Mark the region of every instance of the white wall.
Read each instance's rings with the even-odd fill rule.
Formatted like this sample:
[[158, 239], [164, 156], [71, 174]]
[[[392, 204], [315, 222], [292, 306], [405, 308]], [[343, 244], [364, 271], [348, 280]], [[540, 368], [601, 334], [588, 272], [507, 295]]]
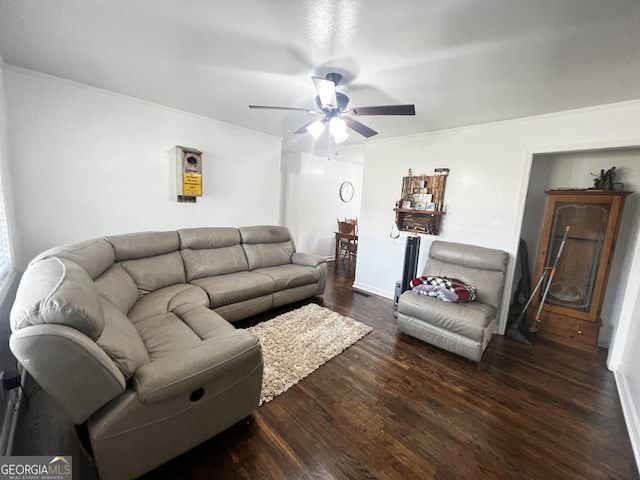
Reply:
[[[506, 250], [511, 254], [509, 285], [513, 271], [513, 260], [517, 251], [532, 154], [544, 151], [558, 151], [569, 149], [571, 145], [629, 143], [632, 138], [640, 144], [637, 126], [640, 122], [640, 101], [458, 129], [370, 142], [366, 142], [358, 264], [354, 286], [392, 299], [395, 281], [401, 277], [405, 233], [398, 239], [390, 239], [389, 232], [394, 222], [393, 207], [400, 193], [402, 179], [410, 167], [415, 174], [432, 172], [435, 167], [447, 167], [451, 169], [445, 193], [445, 210], [440, 237], [422, 235], [421, 269], [431, 241], [436, 238], [480, 245]], [[506, 311], [503, 311], [501, 324], [504, 328]]]
[[447, 180], [444, 200], [445, 209], [439, 237], [422, 235], [419, 272], [423, 267], [431, 241], [440, 239], [481, 245], [513, 252], [512, 244], [515, 232], [516, 213], [513, 200], [518, 196], [520, 190], [519, 179], [525, 174], [526, 168], [524, 164], [525, 148], [514, 137], [517, 131], [515, 126], [495, 124], [481, 127], [454, 130], [366, 143], [366, 159], [363, 177], [363, 192], [358, 262], [354, 287], [392, 298], [395, 281], [401, 278], [406, 232], [396, 239], [389, 237], [394, 223], [394, 207], [401, 194], [402, 180], [410, 168], [417, 175], [433, 173], [436, 167], [449, 167], [451, 172]]
[[[578, 152], [534, 155], [533, 160], [521, 236], [527, 244], [531, 269], [533, 270], [546, 199], [545, 190], [567, 187], [576, 188], [587, 188], [593, 186], [591, 172], [598, 173], [602, 170], [616, 166], [616, 181], [625, 183], [624, 190], [640, 192], [640, 148], [632, 149], [599, 150]], [[611, 268], [601, 314], [602, 324], [598, 344], [604, 347], [609, 347], [613, 331], [619, 317], [624, 297], [624, 288], [629, 277], [631, 261], [638, 238], [638, 226], [640, 222], [640, 194], [635, 193], [627, 197]], [[538, 279], [533, 279], [534, 285]]]
[[281, 217], [283, 225], [288, 227], [299, 251], [300, 248], [299, 243], [300, 221], [300, 212], [301, 190], [300, 186], [301, 182], [301, 174], [302, 162], [300, 153], [289, 153], [282, 155], [281, 164], [281, 184], [282, 188]]
[[[359, 218], [361, 204], [363, 160], [363, 148], [358, 146], [339, 148], [339, 158], [327, 157], [311, 154], [288, 154], [283, 156], [283, 180], [286, 193], [284, 223], [293, 233], [298, 250], [317, 254], [327, 258], [334, 258], [334, 233], [337, 228], [337, 218]], [[339, 196], [340, 185], [349, 180], [354, 186], [354, 198], [349, 202], [343, 202]]]
[[[16, 229], [20, 247], [17, 253], [17, 267], [23, 269], [32, 256], [49, 247], [102, 235], [151, 230], [164, 230], [200, 226], [237, 226], [255, 224], [278, 224], [280, 219], [280, 171], [281, 139], [79, 84], [7, 66], [5, 76], [11, 177], [16, 211]], [[176, 144], [203, 150], [203, 196], [194, 204], [177, 203], [174, 179], [175, 166], [168, 153]]]
[[[632, 445], [638, 468], [640, 469], [640, 370], [638, 366], [640, 362], [640, 320], [640, 275], [635, 274], [629, 281], [624, 290], [625, 300], [622, 306], [620, 318], [613, 335], [614, 342], [609, 352], [608, 365], [615, 373], [616, 382]], [[631, 271], [640, 272], [640, 242], [636, 246], [634, 258], [630, 266]], [[636, 225], [636, 229], [640, 229], [640, 225]]]
[[[431, 173], [435, 167], [449, 167], [451, 171], [445, 195], [446, 208], [440, 237], [422, 236], [422, 266], [431, 241], [436, 238], [504, 249], [512, 255], [506, 284], [511, 285], [515, 257], [518, 246], [531, 164], [534, 154], [590, 149], [640, 145], [640, 100], [600, 107], [425, 134], [366, 143], [358, 261], [354, 287], [392, 298], [395, 282], [401, 275], [405, 239], [390, 239], [388, 230], [393, 223], [393, 206], [400, 192], [402, 178], [411, 167], [415, 173]], [[619, 281], [627, 287], [615, 328], [608, 366], [615, 371], [626, 421], [637, 460], [640, 465], [640, 368], [640, 334], [637, 326], [640, 309], [636, 300], [640, 293], [640, 241], [636, 240], [624, 258], [631, 266], [627, 277]], [[505, 297], [500, 322], [500, 332], [504, 331], [509, 298]]]

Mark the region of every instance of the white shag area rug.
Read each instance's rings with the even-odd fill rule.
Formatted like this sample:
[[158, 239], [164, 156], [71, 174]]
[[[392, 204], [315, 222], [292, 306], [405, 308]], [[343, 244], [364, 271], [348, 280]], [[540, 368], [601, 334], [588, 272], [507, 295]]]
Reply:
[[314, 304], [310, 304], [247, 329], [259, 337], [263, 349], [264, 371], [260, 405], [269, 401], [303, 379], [323, 364], [340, 353], [370, 332], [373, 328], [355, 320]]

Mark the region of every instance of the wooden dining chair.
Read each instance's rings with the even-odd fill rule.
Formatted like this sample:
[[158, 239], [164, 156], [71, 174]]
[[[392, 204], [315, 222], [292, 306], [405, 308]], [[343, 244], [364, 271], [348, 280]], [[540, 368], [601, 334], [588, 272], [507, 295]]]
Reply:
[[355, 227], [355, 235], [358, 235], [358, 220], [357, 218], [349, 219], [350, 218], [345, 218], [344, 221], [346, 223], [353, 224]]
[[347, 222], [338, 220], [338, 253], [339, 251], [338, 259], [346, 259], [350, 270], [357, 256], [357, 224]]

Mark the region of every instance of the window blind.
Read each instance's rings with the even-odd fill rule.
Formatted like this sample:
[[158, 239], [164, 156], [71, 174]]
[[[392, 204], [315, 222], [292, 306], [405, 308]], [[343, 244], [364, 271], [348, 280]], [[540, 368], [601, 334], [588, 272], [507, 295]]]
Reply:
[[0, 180], [0, 282], [5, 279], [11, 268], [11, 261], [9, 243], [9, 237], [8, 232], [4, 197], [4, 193], [2, 189], [2, 183]]

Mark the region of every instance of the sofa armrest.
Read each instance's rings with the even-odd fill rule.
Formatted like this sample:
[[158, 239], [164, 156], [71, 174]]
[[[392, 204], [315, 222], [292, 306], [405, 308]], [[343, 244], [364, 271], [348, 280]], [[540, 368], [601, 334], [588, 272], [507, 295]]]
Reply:
[[295, 252], [292, 257], [292, 263], [299, 265], [317, 267], [318, 265], [328, 262], [325, 258], [315, 254], [300, 252]]
[[18, 360], [45, 391], [57, 400], [67, 411], [75, 424], [82, 424], [98, 409], [125, 391], [125, 378], [112, 360], [96, 343], [74, 328], [55, 325], [36, 325], [23, 328], [13, 333], [10, 339], [10, 348]]
[[133, 386], [141, 402], [146, 403], [159, 403], [180, 395], [188, 395], [196, 389], [208, 386], [217, 390], [222, 390], [234, 384], [238, 379], [250, 374], [258, 367], [262, 368], [262, 354], [260, 342], [256, 336], [246, 330], [239, 329], [229, 335], [204, 341], [195, 348], [177, 351], [173, 354], [154, 361], [137, 369], [133, 377]]

